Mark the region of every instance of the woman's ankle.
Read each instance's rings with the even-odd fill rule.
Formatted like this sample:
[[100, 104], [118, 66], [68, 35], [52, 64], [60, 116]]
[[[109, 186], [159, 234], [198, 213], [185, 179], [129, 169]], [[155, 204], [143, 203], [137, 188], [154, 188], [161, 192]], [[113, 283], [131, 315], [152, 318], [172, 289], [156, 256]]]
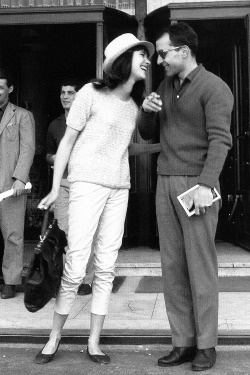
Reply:
[[52, 343], [57, 343], [59, 342], [61, 338], [61, 334], [55, 333], [56, 334], [52, 333], [51, 333], [49, 337], [49, 341]]
[[[100, 347], [100, 344], [98, 340], [88, 340], [88, 348], [92, 355], [93, 354], [99, 354], [97, 353], [102, 351]], [[91, 353], [94, 352], [96, 353]]]

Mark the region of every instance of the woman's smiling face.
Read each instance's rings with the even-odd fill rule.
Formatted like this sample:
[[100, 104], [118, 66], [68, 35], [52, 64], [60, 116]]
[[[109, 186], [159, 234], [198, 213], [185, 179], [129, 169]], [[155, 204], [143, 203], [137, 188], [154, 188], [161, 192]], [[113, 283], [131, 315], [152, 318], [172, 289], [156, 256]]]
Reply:
[[132, 62], [131, 73], [131, 77], [133, 77], [135, 81], [141, 80], [145, 80], [148, 67], [150, 64], [150, 62], [148, 58], [148, 54], [146, 50], [143, 47], [141, 50], [137, 50], [133, 52]]

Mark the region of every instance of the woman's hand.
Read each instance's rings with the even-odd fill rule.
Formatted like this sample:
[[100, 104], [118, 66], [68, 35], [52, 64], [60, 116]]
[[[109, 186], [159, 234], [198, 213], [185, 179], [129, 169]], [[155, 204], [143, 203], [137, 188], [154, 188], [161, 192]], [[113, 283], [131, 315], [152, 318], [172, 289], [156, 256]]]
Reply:
[[51, 210], [53, 210], [54, 206], [54, 204], [59, 195], [58, 192], [52, 189], [50, 193], [44, 198], [41, 201], [38, 205], [38, 208], [44, 210], [42, 209], [47, 210], [49, 208]]

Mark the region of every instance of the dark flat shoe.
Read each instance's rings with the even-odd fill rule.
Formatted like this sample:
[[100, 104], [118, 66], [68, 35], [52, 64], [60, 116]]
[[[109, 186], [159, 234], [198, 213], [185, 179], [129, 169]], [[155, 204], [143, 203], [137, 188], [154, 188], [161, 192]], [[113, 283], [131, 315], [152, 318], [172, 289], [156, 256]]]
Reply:
[[162, 367], [175, 366], [177, 366], [183, 364], [183, 363], [193, 361], [196, 355], [197, 351], [197, 350], [196, 346], [192, 347], [174, 347], [172, 351], [166, 356], [163, 357], [158, 360], [158, 365]]
[[54, 353], [50, 354], [43, 354], [42, 352], [44, 348], [44, 346], [41, 351], [36, 355], [34, 363], [35, 362], [37, 364], [45, 364], [52, 361], [55, 355], [58, 350], [60, 343], [60, 339], [57, 346], [57, 347]]
[[216, 351], [214, 347], [213, 348], [203, 349], [199, 349], [195, 358], [192, 364], [192, 370], [195, 371], [203, 371], [209, 369], [213, 367], [216, 361]]
[[89, 353], [88, 346], [87, 349], [87, 354], [88, 356], [93, 362], [101, 364], [109, 364], [110, 362], [110, 357], [104, 353], [103, 355], [92, 355]]

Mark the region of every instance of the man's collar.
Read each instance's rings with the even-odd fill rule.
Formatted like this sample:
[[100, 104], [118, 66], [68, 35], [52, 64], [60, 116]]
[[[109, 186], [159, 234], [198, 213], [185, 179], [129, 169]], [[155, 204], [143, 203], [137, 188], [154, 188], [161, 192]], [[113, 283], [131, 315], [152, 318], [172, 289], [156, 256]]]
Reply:
[[0, 107], [0, 109], [3, 113], [4, 112], [9, 102], [6, 103]]
[[202, 69], [203, 66], [200, 62], [196, 68], [189, 73], [185, 79], [189, 79], [187, 80], [192, 81], [199, 71]]
[[[198, 73], [203, 67], [203, 65], [202, 64], [198, 64], [198, 66], [189, 73], [185, 78], [183, 82], [185, 82], [187, 80], [191, 82]], [[179, 78], [178, 75], [175, 75], [174, 78], [174, 82], [179, 82]]]

